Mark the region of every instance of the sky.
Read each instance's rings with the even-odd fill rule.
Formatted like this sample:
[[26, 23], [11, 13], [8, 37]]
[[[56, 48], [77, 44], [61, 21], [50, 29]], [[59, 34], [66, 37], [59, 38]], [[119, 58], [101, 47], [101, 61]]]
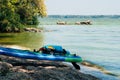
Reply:
[[48, 15], [120, 15], [120, 0], [45, 0], [46, 8], [47, 6], [47, 11]]

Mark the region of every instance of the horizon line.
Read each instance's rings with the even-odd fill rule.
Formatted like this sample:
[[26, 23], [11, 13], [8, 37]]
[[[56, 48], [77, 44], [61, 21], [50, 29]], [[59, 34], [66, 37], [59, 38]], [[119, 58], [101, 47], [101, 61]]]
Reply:
[[56, 15], [57, 17], [57, 15], [62, 16], [70, 16], [68, 15], [73, 16], [120, 16], [120, 14], [101, 14], [89, 15], [82, 15], [70, 14], [66, 15], [68, 14], [64, 15], [66, 14], [50, 14], [46, 16], [48, 16]]

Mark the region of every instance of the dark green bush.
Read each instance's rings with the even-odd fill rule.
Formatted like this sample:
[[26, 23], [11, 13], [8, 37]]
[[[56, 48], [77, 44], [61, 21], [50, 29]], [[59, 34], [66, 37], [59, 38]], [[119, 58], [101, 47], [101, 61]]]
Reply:
[[27, 24], [28, 25], [37, 25], [39, 22], [37, 18], [38, 14], [42, 17], [46, 16], [46, 11], [44, 3], [44, 0], [0, 0], [0, 32], [21, 32], [24, 26], [25, 28]]

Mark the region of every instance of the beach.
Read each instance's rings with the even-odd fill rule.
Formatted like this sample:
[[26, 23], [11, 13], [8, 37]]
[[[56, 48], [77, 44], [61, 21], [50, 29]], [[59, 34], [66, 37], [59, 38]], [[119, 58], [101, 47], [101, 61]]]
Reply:
[[53, 61], [43, 61], [28, 59], [23, 59], [7, 56], [1, 55], [0, 58], [0, 80], [14, 80], [12, 79], [17, 80], [15, 79], [24, 80], [80, 80], [78, 79], [83, 80], [99, 80], [99, 79], [93, 76], [88, 74], [82, 73], [78, 70], [74, 69], [73, 68], [68, 66], [61, 62]]
[[[0, 80], [10, 80], [19, 78], [19, 80], [27, 79], [32, 80], [40, 79], [44, 80], [48, 79], [46, 80], [55, 80], [53, 79], [59, 80], [63, 79], [64, 80], [80, 80], [78, 79], [85, 80], [107, 80], [105, 79], [112, 80], [120, 80], [118, 79], [117, 78], [103, 73], [104, 72], [100, 70], [102, 69], [98, 66], [85, 61], [82, 62], [82, 64], [77, 63], [81, 68], [80, 70], [76, 70], [71, 63], [67, 62], [52, 61], [40, 60], [25, 59], [12, 57], [10, 56], [1, 55], [0, 58]], [[8, 46], [3, 46], [6, 47], [16, 49], [26, 50], [30, 50], [30, 48], [23, 47], [15, 45], [6, 45]], [[46, 77], [43, 76], [45, 75]]]

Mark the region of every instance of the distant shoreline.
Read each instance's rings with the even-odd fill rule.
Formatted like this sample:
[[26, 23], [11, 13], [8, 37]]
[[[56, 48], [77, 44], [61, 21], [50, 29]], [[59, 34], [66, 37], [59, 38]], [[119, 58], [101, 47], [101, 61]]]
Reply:
[[77, 17], [84, 18], [97, 17], [95, 18], [104, 17], [120, 17], [120, 15], [49, 15], [46, 17], [55, 17], [55, 16], [59, 18], [65, 17], [72, 18], [77, 18], [75, 17], [79, 18]]

